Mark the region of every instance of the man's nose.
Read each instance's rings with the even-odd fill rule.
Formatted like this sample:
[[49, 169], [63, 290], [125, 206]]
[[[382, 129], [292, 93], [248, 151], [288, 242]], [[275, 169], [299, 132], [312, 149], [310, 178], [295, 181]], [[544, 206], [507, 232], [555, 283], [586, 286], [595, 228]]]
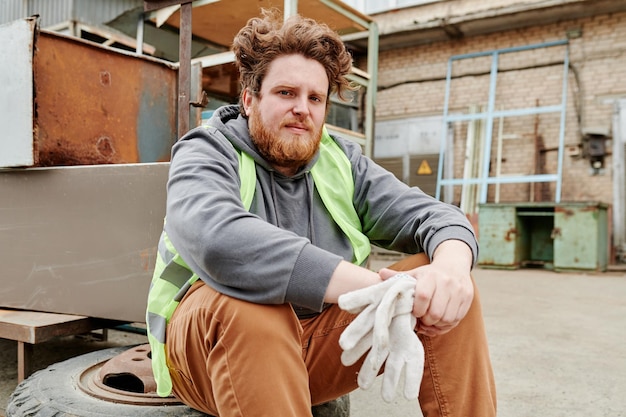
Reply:
[[294, 114], [303, 115], [308, 114], [309, 110], [308, 104], [308, 100], [304, 97], [299, 97], [295, 99], [293, 110]]

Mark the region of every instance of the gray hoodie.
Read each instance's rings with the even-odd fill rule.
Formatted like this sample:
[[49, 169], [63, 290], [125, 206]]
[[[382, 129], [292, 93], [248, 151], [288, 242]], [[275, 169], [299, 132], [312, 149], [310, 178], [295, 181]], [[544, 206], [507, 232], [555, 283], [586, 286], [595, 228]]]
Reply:
[[[250, 138], [246, 119], [241, 116], [237, 105], [218, 108], [206, 126], [193, 129], [174, 145], [167, 188], [166, 232], [174, 246], [189, 266], [206, 284], [227, 295], [257, 303], [272, 304], [291, 303], [300, 316], [323, 310], [323, 299], [331, 275], [341, 260], [351, 261], [353, 254], [350, 242], [330, 216], [315, 188], [310, 171], [317, 157], [295, 175], [287, 177], [273, 169], [258, 153]], [[471, 225], [457, 207], [437, 201], [416, 187], [411, 188], [363, 155], [358, 144], [339, 138], [334, 138], [351, 162], [355, 188], [353, 202], [362, 224], [363, 231], [374, 245], [409, 254], [425, 251], [430, 256], [443, 240], [456, 239], [466, 242], [472, 250], [476, 261], [478, 248]], [[247, 153], [255, 159], [257, 181], [254, 197], [249, 212], [241, 203], [238, 155], [235, 148]]]

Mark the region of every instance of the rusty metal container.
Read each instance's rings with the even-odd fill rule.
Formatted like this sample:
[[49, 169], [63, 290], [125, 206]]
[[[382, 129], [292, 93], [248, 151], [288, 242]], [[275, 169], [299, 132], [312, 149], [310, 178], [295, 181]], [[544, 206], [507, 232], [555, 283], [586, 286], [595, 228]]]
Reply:
[[[177, 67], [164, 61], [125, 52], [52, 32], [38, 31], [35, 19], [25, 19], [0, 27], [0, 38], [7, 40], [16, 39], [16, 42], [3, 42], [1, 48], [11, 52], [0, 56], [0, 79], [6, 79], [11, 85], [3, 94], [3, 101], [9, 108], [0, 115], [0, 126], [11, 126], [5, 137], [0, 143], [0, 167], [31, 166], [61, 166], [169, 161], [171, 147], [177, 138], [176, 124], [177, 104]], [[18, 148], [23, 150], [19, 157], [10, 157]], [[20, 108], [19, 113], [11, 108], [15, 105]]]

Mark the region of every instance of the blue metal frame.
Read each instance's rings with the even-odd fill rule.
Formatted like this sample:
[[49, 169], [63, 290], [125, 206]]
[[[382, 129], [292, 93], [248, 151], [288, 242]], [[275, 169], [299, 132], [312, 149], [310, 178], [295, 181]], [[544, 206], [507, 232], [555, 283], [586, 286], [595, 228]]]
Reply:
[[[548, 182], [556, 182], [555, 202], [560, 202], [561, 192], [564, 139], [565, 133], [565, 120], [567, 101], [567, 83], [569, 63], [569, 40], [560, 40], [552, 42], [466, 54], [452, 56], [448, 62], [444, 107], [442, 136], [439, 160], [436, 198], [440, 199], [442, 186], [451, 185], [481, 184], [480, 203], [486, 203], [489, 184]], [[489, 165], [491, 150], [494, 118], [501, 117], [520, 116], [560, 112], [560, 124], [557, 174], [528, 175], [505, 177], [489, 177]], [[495, 99], [498, 67], [499, 55], [502, 54], [557, 46], [566, 46], [563, 70], [562, 93], [562, 100], [560, 105], [544, 106], [499, 111], [495, 109]], [[483, 171], [480, 178], [458, 179], [443, 179], [443, 171], [447, 137], [447, 125], [451, 122], [477, 120], [486, 119], [486, 138], [483, 159]], [[473, 114], [449, 115], [449, 103], [452, 68], [453, 61], [484, 56], [492, 56], [490, 76], [490, 87], [487, 112]]]

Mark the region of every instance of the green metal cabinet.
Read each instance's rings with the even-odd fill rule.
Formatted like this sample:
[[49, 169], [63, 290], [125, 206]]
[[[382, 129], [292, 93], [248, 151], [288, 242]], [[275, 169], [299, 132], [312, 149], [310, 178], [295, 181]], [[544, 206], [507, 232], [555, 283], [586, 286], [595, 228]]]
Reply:
[[583, 203], [573, 204], [557, 205], [555, 209], [553, 234], [554, 238], [554, 269], [571, 269], [606, 270], [608, 262], [609, 242], [607, 205], [598, 203]]
[[479, 266], [507, 269], [532, 266], [558, 270], [592, 270], [603, 271], [607, 269], [609, 248], [608, 241], [608, 205], [596, 202], [573, 202], [571, 203], [509, 203], [501, 204], [487, 203], [479, 206], [479, 232], [480, 252], [478, 262]]
[[522, 256], [518, 250], [524, 246], [521, 242], [521, 236], [517, 233], [520, 229], [519, 220], [516, 215], [516, 208], [513, 206], [503, 206], [483, 205], [479, 207], [479, 241], [480, 245], [479, 258], [479, 264], [483, 266], [496, 266], [504, 268], [518, 268]]

